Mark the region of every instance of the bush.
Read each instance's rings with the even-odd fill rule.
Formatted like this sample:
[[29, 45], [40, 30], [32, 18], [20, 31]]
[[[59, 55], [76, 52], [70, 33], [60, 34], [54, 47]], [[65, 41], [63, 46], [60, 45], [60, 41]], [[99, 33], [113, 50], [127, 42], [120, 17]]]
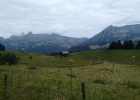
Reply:
[[8, 63], [9, 65], [13, 65], [18, 63], [19, 59], [19, 58], [16, 57], [14, 53], [11, 53], [10, 52], [6, 53], [2, 54], [4, 55], [0, 54], [0, 64], [3, 64]]
[[29, 59], [32, 59], [32, 56], [30, 55]]

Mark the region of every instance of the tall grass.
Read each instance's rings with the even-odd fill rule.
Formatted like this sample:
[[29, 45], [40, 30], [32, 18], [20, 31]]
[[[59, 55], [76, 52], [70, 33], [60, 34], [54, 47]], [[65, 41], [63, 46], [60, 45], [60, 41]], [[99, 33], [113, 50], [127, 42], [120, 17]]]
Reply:
[[[107, 63], [109, 64], [89, 65], [91, 66], [75, 67], [73, 68], [73, 72], [76, 77], [72, 79], [73, 85], [72, 87], [73, 91], [73, 95], [71, 98], [71, 82], [70, 77], [66, 75], [71, 73], [71, 71], [67, 68], [62, 68], [42, 67], [38, 67], [34, 70], [28, 69], [29, 66], [18, 65], [9, 67], [10, 66], [1, 66], [0, 69], [1, 72], [0, 77], [1, 81], [0, 82], [0, 94], [3, 94], [3, 88], [2, 90], [3, 84], [3, 74], [8, 74], [8, 88], [6, 93], [6, 97], [11, 100], [32, 100], [30, 99], [37, 100], [70, 100], [68, 99], [77, 100], [81, 100], [82, 96], [81, 87], [81, 83], [84, 82], [86, 87], [86, 100], [123, 100], [136, 100], [140, 99], [140, 68], [137, 66], [123, 65], [121, 64], [117, 64], [113, 65], [115, 66], [114, 71], [112, 71], [112, 63]], [[6, 98], [2, 95], [0, 97], [2, 99]]]
[[[85, 83], [86, 93], [86, 100], [140, 100], [140, 68], [139, 66], [140, 54], [138, 50], [120, 50], [118, 51], [98, 51], [82, 52], [74, 53], [70, 54], [70, 56], [66, 58], [57, 56], [58, 57], [47, 56], [40, 54], [27, 53], [15, 52], [16, 55], [21, 58], [18, 65], [14, 65], [10, 66], [6, 65], [0, 65], [0, 100], [6, 100], [4, 99], [15, 100], [81, 100], [82, 97], [81, 84], [83, 81]], [[8, 74], [8, 86], [7, 91], [4, 91], [3, 76], [4, 74]], [[71, 59], [73, 58], [74, 64], [69, 64]], [[132, 56], [137, 56], [134, 62]], [[30, 54], [32, 57], [32, 59], [29, 59]], [[72, 82], [71, 80], [72, 77]], [[72, 90], [72, 95], [71, 93]]]

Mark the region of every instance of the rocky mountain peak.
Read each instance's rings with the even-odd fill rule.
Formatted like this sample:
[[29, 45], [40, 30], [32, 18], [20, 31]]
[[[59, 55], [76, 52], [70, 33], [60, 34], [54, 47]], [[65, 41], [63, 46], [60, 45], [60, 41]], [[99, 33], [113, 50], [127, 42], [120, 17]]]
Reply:
[[113, 41], [122, 40], [122, 41], [127, 40], [131, 40], [136, 41], [140, 40], [140, 24], [135, 24], [137, 25], [129, 25], [118, 27], [111, 25], [106, 28], [102, 31], [94, 36], [88, 40], [82, 43], [83, 44], [96, 44], [105, 43], [103, 44], [109, 43]]
[[30, 36], [34, 34], [30, 31], [25, 35]]

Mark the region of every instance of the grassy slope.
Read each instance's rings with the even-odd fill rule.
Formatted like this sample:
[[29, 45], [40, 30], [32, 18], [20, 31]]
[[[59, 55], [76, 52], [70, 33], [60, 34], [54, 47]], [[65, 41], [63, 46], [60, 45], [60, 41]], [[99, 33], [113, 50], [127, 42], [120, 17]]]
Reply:
[[[106, 51], [108, 52], [104, 51], [96, 51], [84, 52], [76, 53], [74, 57], [73, 55], [73, 59], [87, 61], [87, 62], [92, 61], [96, 62], [97, 61], [100, 59], [101, 61], [105, 61], [106, 60], [110, 62], [118, 63], [127, 64], [140, 64], [139, 62], [140, 60], [140, 50], [116, 50], [112, 51]], [[137, 59], [133, 59], [132, 56], [135, 56], [136, 58]], [[134, 60], [136, 61], [133, 61]]]
[[[13, 66], [4, 65], [0, 66], [0, 100], [6, 99], [15, 100], [41, 100], [39, 99], [50, 100], [81, 100], [81, 83], [86, 81], [86, 100], [97, 100], [140, 100], [140, 69], [139, 65], [140, 57], [140, 50], [119, 50], [117, 51], [96, 51], [84, 52], [72, 53], [69, 57], [65, 58], [55, 57], [46, 56], [41, 54], [23, 53], [19, 52], [15, 52], [16, 55], [21, 58], [18, 65], [11, 65]], [[72, 81], [73, 87], [73, 95], [72, 99], [71, 99], [71, 80], [70, 76], [69, 76], [71, 72], [67, 66], [71, 66], [69, 60], [74, 59], [73, 66], [78, 66], [73, 68], [73, 82]], [[6, 93], [3, 91], [3, 74], [7, 73], [9, 77], [8, 80], [8, 89]], [[105, 63], [97, 64], [99, 60], [104, 61], [106, 60], [111, 63]], [[33, 70], [27, 69], [31, 66], [36, 66], [37, 69]], [[131, 56], [136, 56], [135, 62], [132, 60]], [[31, 54], [34, 59], [28, 59]], [[114, 68], [112, 64], [112, 63], [114, 63]]]
[[[73, 60], [74, 62], [74, 66], [81, 66], [90, 65], [98, 62], [100, 58], [100, 61], [105, 61], [114, 63], [127, 64], [140, 65], [140, 50], [115, 50], [113, 51], [95, 51], [79, 52], [70, 54], [70, 56], [65, 58], [63, 56], [62, 58], [58, 56], [57, 57], [47, 56], [40, 54], [23, 53], [18, 52], [18, 53], [15, 54], [20, 57], [21, 57], [21, 61], [20, 59], [19, 64], [23, 64], [39, 66], [41, 67], [52, 66], [56, 67], [58, 66], [63, 67], [61, 66], [66, 66], [70, 65], [70, 62], [68, 61]], [[31, 54], [33, 58], [31, 61], [29, 58], [29, 57]], [[137, 57], [134, 59], [131, 57], [133, 56]]]

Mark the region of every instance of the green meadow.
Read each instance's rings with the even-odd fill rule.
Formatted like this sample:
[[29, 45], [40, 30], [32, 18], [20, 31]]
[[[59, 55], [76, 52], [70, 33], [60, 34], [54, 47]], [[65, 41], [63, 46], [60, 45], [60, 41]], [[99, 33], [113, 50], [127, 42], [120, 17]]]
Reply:
[[[85, 100], [140, 100], [140, 50], [114, 50], [108, 51], [101, 50], [97, 51], [91, 51], [71, 53], [68, 57], [52, 56], [48, 56], [41, 54], [34, 53], [18, 52], [13, 52], [17, 57], [21, 57], [17, 65], [13, 65], [9, 66], [8, 64], [0, 65], [0, 100], [82, 100], [82, 88], [81, 84], [84, 83], [85, 87]], [[8, 76], [6, 83], [7, 83], [5, 86], [4, 82], [4, 74], [7, 74]], [[30, 60], [30, 54], [33, 57]], [[0, 52], [1, 54], [5, 52]]]

